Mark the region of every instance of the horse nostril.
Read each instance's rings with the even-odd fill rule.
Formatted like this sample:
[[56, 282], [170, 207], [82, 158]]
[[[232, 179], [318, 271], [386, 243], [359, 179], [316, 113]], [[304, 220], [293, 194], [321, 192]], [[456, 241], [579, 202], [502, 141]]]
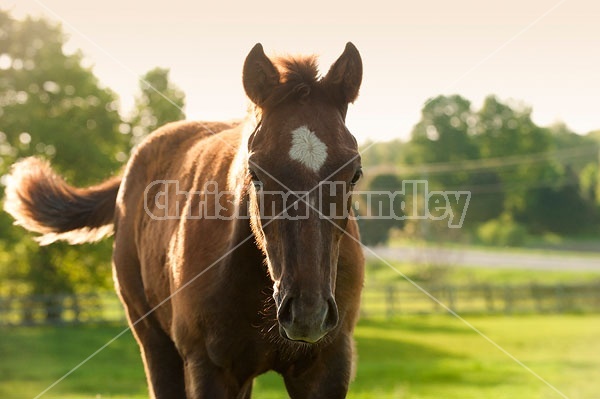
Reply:
[[278, 309], [277, 316], [279, 323], [283, 325], [288, 326], [292, 324], [293, 320], [292, 309], [291, 305], [292, 301], [292, 297], [285, 297], [282, 301]]
[[330, 297], [327, 301], [327, 310], [325, 319], [323, 324], [323, 328], [327, 331], [334, 329], [337, 325], [339, 321], [339, 317], [338, 310], [336, 303], [333, 297]]

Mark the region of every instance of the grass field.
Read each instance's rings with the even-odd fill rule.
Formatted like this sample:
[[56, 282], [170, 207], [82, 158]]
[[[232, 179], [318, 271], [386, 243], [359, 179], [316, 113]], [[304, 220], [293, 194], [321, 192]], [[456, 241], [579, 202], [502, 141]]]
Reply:
[[[562, 397], [459, 320], [445, 315], [396, 317], [393, 321], [365, 320], [360, 323], [356, 333], [359, 355], [358, 375], [351, 387], [349, 398], [463, 399], [502, 398], [512, 399], [559, 398]], [[600, 339], [600, 315], [558, 315], [530, 316], [499, 316], [471, 317], [468, 321], [570, 398], [600, 399]], [[32, 398], [124, 329], [119, 325], [99, 325], [97, 326], [9, 328], [0, 330], [0, 399]], [[147, 398], [143, 372], [136, 344], [129, 331], [48, 392], [43, 398]], [[254, 398], [286, 398], [281, 379], [276, 374], [266, 374], [256, 381]]]
[[[535, 399], [563, 397], [535, 376], [458, 319], [444, 314], [400, 316], [387, 320], [374, 318], [361, 321], [356, 331], [359, 360], [356, 378], [351, 387], [349, 398], [360, 399], [470, 399]], [[600, 338], [600, 314], [564, 315], [542, 315], [528, 314], [517, 316], [465, 316], [473, 325], [571, 399], [600, 399]], [[0, 328], [0, 399], [33, 398], [124, 329], [121, 324], [109, 325], [104, 324], [63, 327]], [[50, 390], [43, 398], [143, 398], [148, 397], [138, 347], [128, 332]], [[393, 265], [416, 282], [425, 284], [437, 281], [445, 284], [482, 283], [570, 283], [599, 280], [598, 272], [543, 271], [423, 266], [394, 263]], [[286, 398], [282, 381], [278, 375], [270, 372], [255, 381], [254, 397], [260, 399]], [[367, 286], [385, 283], [408, 284], [399, 274], [380, 262], [369, 262]], [[365, 292], [365, 309], [376, 306]]]

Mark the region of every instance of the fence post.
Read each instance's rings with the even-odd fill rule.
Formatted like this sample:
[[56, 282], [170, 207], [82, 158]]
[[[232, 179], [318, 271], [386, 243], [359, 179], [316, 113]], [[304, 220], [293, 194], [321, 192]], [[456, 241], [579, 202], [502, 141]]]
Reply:
[[485, 284], [482, 286], [483, 292], [483, 293], [486, 303], [487, 310], [490, 312], [494, 312], [494, 302], [493, 289], [489, 284]]
[[446, 288], [448, 296], [448, 308], [452, 310], [452, 311], [456, 311], [455, 306], [455, 294], [456, 288], [453, 286], [448, 285]]
[[535, 307], [538, 313], [542, 313], [544, 312], [543, 301], [543, 290], [542, 286], [541, 286], [536, 283], [532, 283], [530, 288], [531, 290], [531, 294], [533, 298], [535, 303]]
[[388, 319], [393, 317], [395, 313], [395, 286], [391, 285], [388, 285], [387, 287], [386, 304], [387, 302], [386, 310], [386, 314]]
[[513, 299], [514, 301], [513, 294], [513, 290], [511, 286], [509, 285], [505, 285], [504, 287], [505, 313], [510, 314], [508, 313], [512, 313], [513, 305]]
[[556, 299], [556, 311], [559, 313], [563, 312], [565, 307], [564, 299], [565, 293], [565, 288], [562, 284], [558, 284], [556, 287], [555, 291]]

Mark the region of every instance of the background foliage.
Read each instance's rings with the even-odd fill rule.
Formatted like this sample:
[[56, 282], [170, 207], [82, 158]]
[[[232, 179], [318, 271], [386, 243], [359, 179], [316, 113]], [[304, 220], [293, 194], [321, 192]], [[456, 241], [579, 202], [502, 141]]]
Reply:
[[[562, 124], [545, 127], [537, 126], [531, 119], [531, 109], [513, 101], [503, 102], [494, 96], [487, 97], [479, 110], [474, 109], [468, 100], [458, 95], [433, 97], [423, 107], [421, 120], [416, 124], [408, 142], [395, 141], [390, 143], [367, 143], [368, 151], [363, 155], [367, 168], [367, 174], [387, 174], [393, 169], [400, 179], [428, 180], [431, 190], [469, 190], [472, 195], [466, 215], [465, 225], [458, 236], [462, 239], [470, 239], [494, 245], [507, 245], [505, 238], [491, 239], [511, 235], [522, 239], [509, 239], [511, 245], [523, 244], [527, 234], [538, 235], [549, 233], [568, 236], [579, 235], [598, 235], [600, 222], [600, 181], [599, 177], [600, 143], [598, 131], [582, 135], [575, 134]], [[493, 225], [495, 230], [511, 230], [490, 234]], [[381, 228], [391, 230], [382, 221]], [[427, 231], [419, 233], [427, 238]], [[366, 187], [371, 190], [371, 182]], [[433, 234], [435, 229], [428, 229]]]
[[[169, 82], [169, 69], [156, 68], [148, 72], [140, 81], [140, 91], [133, 114], [126, 118], [120, 117], [117, 94], [100, 84], [90, 69], [82, 66], [82, 53], [66, 54], [63, 49], [66, 39], [60, 27], [47, 21], [28, 18], [22, 21], [14, 20], [6, 11], [0, 12], [0, 176], [8, 173], [13, 162], [26, 156], [38, 156], [50, 160], [54, 168], [72, 184], [83, 186], [98, 182], [120, 171], [133, 146], [152, 130], [165, 123], [183, 118], [184, 93]], [[40, 294], [71, 293], [111, 288], [110, 265], [111, 241], [107, 240], [98, 244], [73, 247], [60, 243], [40, 248], [23, 229], [11, 227], [12, 219], [2, 211], [0, 218], [0, 295], [28, 294], [35, 298]], [[177, 107], [155, 93], [149, 85], [164, 93]], [[58, 317], [56, 311], [48, 311], [48, 318]]]
[[[428, 179], [431, 190], [471, 190], [472, 196], [463, 230], [451, 232], [433, 223], [393, 220], [360, 221], [363, 239], [366, 244], [385, 244], [392, 234], [461, 240], [468, 239], [492, 245], [521, 245], [529, 236], [549, 233], [569, 236], [598, 234], [600, 208], [599, 131], [579, 136], [562, 124], [541, 128], [531, 120], [532, 109], [514, 101], [503, 101], [490, 95], [477, 110], [469, 100], [458, 95], [432, 97], [423, 107], [421, 119], [414, 127], [409, 141], [364, 144], [363, 162], [366, 176], [360, 190], [398, 190], [405, 179]], [[165, 123], [184, 118], [185, 93], [170, 82], [168, 68], [153, 68], [142, 77], [134, 109], [129, 115], [120, 115], [116, 93], [101, 84], [90, 69], [82, 65], [83, 55], [79, 52], [68, 54], [63, 50], [66, 38], [60, 27], [45, 20], [33, 19], [15, 20], [6, 11], [0, 11], [0, 176], [8, 173], [12, 163], [22, 157], [37, 156], [50, 160], [54, 168], [75, 185], [89, 185], [118, 173], [128, 158], [131, 149], [153, 130]], [[0, 212], [0, 295], [70, 293], [110, 288], [110, 241], [74, 248], [61, 243], [41, 248], [22, 229], [13, 227], [9, 215]], [[48, 318], [57, 317], [56, 312], [48, 312]]]

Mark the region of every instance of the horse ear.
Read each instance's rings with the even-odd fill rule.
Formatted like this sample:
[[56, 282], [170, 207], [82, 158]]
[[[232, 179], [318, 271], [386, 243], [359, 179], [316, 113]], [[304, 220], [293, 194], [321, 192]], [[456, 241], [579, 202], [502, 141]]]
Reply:
[[246, 58], [243, 69], [243, 85], [246, 93], [250, 100], [260, 107], [268, 97], [272, 91], [279, 83], [279, 73], [273, 64], [265, 54], [261, 44], [257, 43], [251, 50]]
[[355, 46], [350, 42], [348, 42], [343, 53], [331, 67], [324, 80], [332, 89], [338, 100], [344, 105], [352, 102], [357, 98], [362, 79], [362, 62], [360, 54]]

